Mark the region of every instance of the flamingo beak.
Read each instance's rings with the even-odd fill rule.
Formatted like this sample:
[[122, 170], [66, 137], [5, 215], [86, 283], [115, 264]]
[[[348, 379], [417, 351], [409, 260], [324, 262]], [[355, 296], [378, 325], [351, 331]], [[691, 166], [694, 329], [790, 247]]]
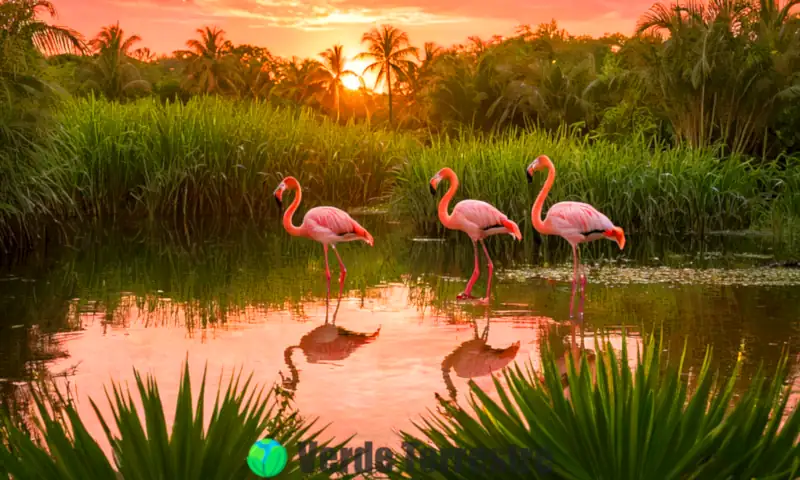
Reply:
[[440, 180], [440, 177], [437, 175], [432, 178], [430, 182], [429, 189], [432, 195], [435, 196], [437, 187]]
[[526, 174], [528, 181], [529, 184], [533, 182], [533, 173], [536, 169], [538, 166], [538, 159], [536, 159], [531, 164], [530, 163], [526, 169]]
[[277, 204], [281, 210], [282, 212], [282, 196], [284, 189], [280, 185], [273, 193], [274, 196]]

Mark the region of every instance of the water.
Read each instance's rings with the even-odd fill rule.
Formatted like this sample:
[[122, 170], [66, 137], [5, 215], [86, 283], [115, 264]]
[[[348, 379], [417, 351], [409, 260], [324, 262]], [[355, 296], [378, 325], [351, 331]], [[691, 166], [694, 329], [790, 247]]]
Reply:
[[[487, 307], [455, 300], [472, 270], [472, 247], [463, 235], [448, 234], [438, 238], [417, 238], [400, 223], [369, 216], [362, 221], [377, 239], [374, 249], [360, 242], [339, 247], [348, 270], [345, 293], [339, 303], [337, 258], [331, 254], [332, 299], [326, 303], [321, 247], [311, 240], [288, 237], [282, 230], [243, 233], [224, 242], [126, 233], [88, 235], [70, 247], [31, 256], [25, 263], [3, 271], [0, 294], [0, 392], [24, 407], [27, 399], [21, 382], [37, 377], [59, 377], [74, 393], [94, 435], [103, 436], [87, 398], [91, 396], [108, 415], [104, 389], [113, 380], [132, 383], [132, 368], [156, 375], [170, 417], [183, 361], [187, 359], [197, 381], [207, 365], [211, 391], [237, 367], [263, 385], [282, 384], [303, 414], [331, 424], [326, 433], [340, 439], [356, 434], [356, 442], [370, 440], [377, 445], [398, 446], [397, 430], [416, 431], [411, 424], [438, 407], [437, 396], [464, 404], [469, 377], [491, 392], [493, 375], [513, 362], [538, 366], [540, 349], [545, 342], [563, 356], [575, 345], [594, 350], [594, 338], [603, 331], [619, 349], [624, 328], [628, 350], [635, 353], [642, 331], [663, 327], [670, 351], [679, 353], [685, 342], [688, 348], [687, 366], [695, 372], [703, 360], [706, 344], [714, 348], [714, 366], [727, 372], [741, 350], [745, 361], [743, 386], [760, 363], [772, 369], [783, 350], [789, 349], [792, 370], [797, 372], [800, 347], [800, 270], [765, 266], [792, 256], [768, 238], [722, 235], [704, 243], [683, 239], [630, 238], [622, 255], [611, 242], [597, 242], [582, 251], [589, 278], [583, 323], [569, 322], [571, 252], [561, 238], [549, 238], [540, 244], [516, 244], [509, 236], [487, 242], [496, 267], [492, 303]], [[472, 294], [483, 296], [486, 271], [482, 258], [481, 276]]]

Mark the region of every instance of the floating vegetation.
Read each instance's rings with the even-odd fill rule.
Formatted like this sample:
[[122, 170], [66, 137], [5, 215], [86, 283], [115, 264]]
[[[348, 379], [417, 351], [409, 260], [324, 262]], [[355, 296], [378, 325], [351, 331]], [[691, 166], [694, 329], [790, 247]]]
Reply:
[[[585, 266], [586, 277], [591, 283], [607, 285], [667, 283], [687, 285], [692, 284], [758, 286], [787, 286], [800, 285], [800, 270], [764, 267], [755, 267], [735, 269], [710, 268], [704, 269], [661, 267], [628, 267], [606, 266], [595, 268]], [[497, 273], [498, 278], [508, 281], [526, 281], [533, 278], [540, 278], [556, 281], [571, 282], [573, 277], [572, 266], [567, 267], [545, 268], [534, 267], [509, 270]]]

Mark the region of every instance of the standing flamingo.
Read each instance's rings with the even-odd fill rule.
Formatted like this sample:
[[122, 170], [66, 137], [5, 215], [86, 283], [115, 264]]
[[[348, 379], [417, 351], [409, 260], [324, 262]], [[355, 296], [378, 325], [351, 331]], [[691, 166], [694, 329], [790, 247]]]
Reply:
[[483, 201], [471, 200], [464, 200], [457, 203], [454, 208], [452, 215], [448, 213], [448, 205], [459, 185], [458, 178], [452, 169], [444, 167], [430, 181], [430, 191], [435, 196], [437, 187], [442, 179], [447, 179], [450, 183], [450, 187], [439, 203], [438, 210], [439, 219], [446, 228], [463, 231], [472, 239], [474, 250], [474, 271], [464, 291], [458, 295], [457, 299], [474, 298], [471, 294], [472, 289], [480, 273], [477, 242], [481, 243], [487, 260], [488, 276], [486, 295], [479, 303], [488, 303], [490, 294], [493, 265], [483, 239], [498, 234], [510, 234], [518, 240], [522, 240], [522, 235], [517, 224], [493, 206]]
[[290, 235], [310, 238], [323, 244], [325, 263], [325, 270], [327, 285], [327, 296], [330, 297], [330, 272], [328, 258], [328, 246], [332, 248], [337, 257], [340, 267], [339, 290], [339, 297], [341, 297], [347, 270], [336, 248], [338, 242], [363, 241], [372, 246], [374, 242], [370, 233], [357, 222], [347, 213], [335, 207], [325, 206], [312, 208], [305, 214], [302, 224], [298, 227], [293, 225], [292, 217], [301, 202], [302, 194], [299, 182], [293, 177], [289, 176], [282, 181], [273, 193], [281, 209], [283, 192], [288, 189], [296, 190], [295, 198], [283, 216], [283, 226]]
[[[573, 272], [572, 295], [570, 309], [570, 317], [572, 317], [572, 304], [578, 279], [578, 271], [580, 263], [578, 249], [578, 244], [603, 238], [616, 241], [620, 249], [624, 249], [625, 239], [623, 229], [613, 224], [607, 217], [592, 206], [587, 203], [567, 201], [557, 203], [550, 208], [546, 218], [542, 221], [542, 210], [545, 199], [554, 182], [555, 176], [555, 168], [549, 157], [545, 155], [540, 155], [525, 169], [529, 184], [533, 182], [533, 172], [544, 168], [548, 168], [548, 176], [534, 203], [531, 215], [533, 227], [541, 234], [550, 235], [558, 235], [567, 240], [573, 248]], [[585, 292], [586, 278], [581, 271], [581, 285], [582, 299]]]

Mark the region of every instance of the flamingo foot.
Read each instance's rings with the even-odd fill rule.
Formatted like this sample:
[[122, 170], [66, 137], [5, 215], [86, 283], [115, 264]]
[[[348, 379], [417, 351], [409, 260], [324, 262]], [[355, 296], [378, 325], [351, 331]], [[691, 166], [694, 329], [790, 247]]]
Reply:
[[479, 299], [476, 303], [480, 305], [488, 305], [490, 300], [489, 299], [488, 297], [484, 297], [484, 298]]
[[459, 294], [455, 297], [459, 300], [464, 300], [468, 299], [472, 300], [477, 298], [470, 293], [466, 291]]

